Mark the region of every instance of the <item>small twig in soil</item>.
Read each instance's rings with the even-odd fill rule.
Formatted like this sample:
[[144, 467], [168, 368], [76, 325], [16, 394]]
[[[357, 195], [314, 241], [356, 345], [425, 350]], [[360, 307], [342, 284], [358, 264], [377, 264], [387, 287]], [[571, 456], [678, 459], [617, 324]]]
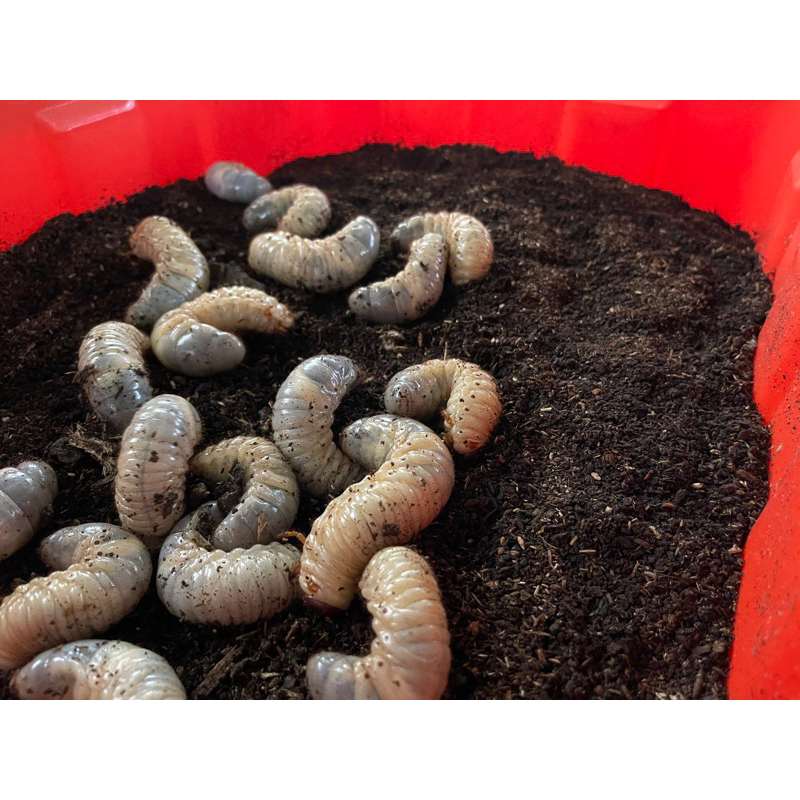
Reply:
[[226, 649], [223, 656], [211, 669], [206, 677], [191, 694], [192, 699], [202, 699], [207, 697], [219, 684], [224, 677], [235, 660], [245, 647], [247, 642], [256, 632], [241, 635], [237, 640], [239, 644], [233, 645]]
[[115, 471], [114, 449], [110, 442], [85, 436], [82, 431], [82, 427], [78, 425], [75, 431], [68, 435], [68, 443], [72, 446], [86, 453], [101, 465], [104, 476], [113, 475]]

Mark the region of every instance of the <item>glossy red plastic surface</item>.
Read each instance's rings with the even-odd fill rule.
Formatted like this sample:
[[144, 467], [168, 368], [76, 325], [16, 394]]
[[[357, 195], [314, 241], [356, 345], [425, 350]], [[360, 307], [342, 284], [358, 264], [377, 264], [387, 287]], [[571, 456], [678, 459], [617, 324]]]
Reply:
[[344, 152], [372, 141], [408, 146], [471, 143], [557, 156], [568, 162], [678, 194], [694, 207], [715, 212], [754, 234], [767, 274], [774, 278], [775, 303], [758, 342], [754, 396], [765, 421], [773, 427], [770, 501], [750, 534], [744, 553], [744, 571], [736, 617], [729, 687], [731, 697], [800, 697], [800, 376], [800, 101], [513, 101], [75, 101], [0, 101], [0, 248], [22, 241], [55, 214], [93, 209], [150, 185], [201, 175], [215, 159], [238, 159], [265, 173], [294, 158]]

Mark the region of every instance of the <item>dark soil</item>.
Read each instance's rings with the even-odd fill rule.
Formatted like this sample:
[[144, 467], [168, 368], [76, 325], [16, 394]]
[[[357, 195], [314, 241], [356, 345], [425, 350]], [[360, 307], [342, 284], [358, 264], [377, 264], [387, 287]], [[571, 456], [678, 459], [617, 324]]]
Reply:
[[[184, 379], [151, 362], [154, 390], [183, 394], [196, 406], [205, 425], [204, 445], [240, 434], [269, 435], [270, 404], [284, 378], [301, 359], [326, 351], [352, 357], [371, 377], [342, 403], [337, 423], [382, 411], [382, 390], [391, 374], [411, 364], [447, 354], [476, 362], [496, 377], [505, 409], [490, 446], [471, 459], [456, 458], [456, 488], [444, 512], [414, 543], [435, 567], [449, 617], [454, 657], [447, 698], [724, 698], [743, 541], [765, 503], [768, 438], [751, 401], [751, 365], [757, 335], [771, 298], [749, 235], [671, 195], [547, 159], [474, 147], [402, 150], [376, 144], [349, 154], [292, 162], [268, 177], [278, 186], [300, 181], [321, 187], [333, 202], [332, 232], [360, 213], [374, 217], [382, 229], [381, 257], [369, 279], [397, 271], [403, 261], [389, 252], [389, 233], [403, 217], [424, 210], [461, 210], [479, 217], [494, 235], [495, 263], [484, 280], [457, 288], [448, 283], [437, 307], [422, 320], [403, 328], [365, 324], [347, 313], [346, 292], [319, 297], [264, 280], [267, 288], [298, 314], [298, 325], [285, 339], [250, 336], [245, 364], [213, 379]], [[56, 467], [61, 488], [42, 534], [79, 521], [117, 521], [112, 496], [117, 443], [85, 406], [74, 377], [79, 344], [91, 325], [121, 316], [151, 275], [151, 265], [130, 255], [127, 240], [131, 227], [148, 214], [166, 214], [191, 234], [219, 279], [235, 282], [246, 270], [247, 237], [240, 223], [242, 207], [215, 199], [199, 180], [183, 180], [88, 214], [58, 216], [27, 241], [0, 256], [6, 340], [0, 354], [0, 466], [15, 464], [24, 457], [45, 457]], [[338, 618], [321, 618], [299, 604], [265, 624], [218, 630], [183, 624], [164, 610], [153, 588], [134, 613], [106, 634], [147, 647], [168, 658], [193, 698], [305, 698], [305, 661], [320, 649], [362, 652], [371, 640], [370, 619], [358, 601]], [[0, 565], [0, 596], [44, 570], [33, 543]], [[323, 504], [305, 499], [295, 526], [306, 533]], [[0, 696], [8, 698], [8, 675], [0, 673]], [[195, 504], [204, 497], [204, 486], [192, 487]]]

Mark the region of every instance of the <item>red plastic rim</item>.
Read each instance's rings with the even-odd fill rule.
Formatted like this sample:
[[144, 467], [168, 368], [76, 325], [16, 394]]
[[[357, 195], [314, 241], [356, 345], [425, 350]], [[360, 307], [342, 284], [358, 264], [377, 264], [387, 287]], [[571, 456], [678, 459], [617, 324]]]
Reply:
[[766, 273], [773, 279], [774, 304], [759, 339], [755, 363], [754, 397], [766, 423], [773, 427], [769, 501], [748, 538], [734, 632], [729, 688], [731, 698], [800, 698], [800, 373], [800, 102], [790, 101], [199, 101], [0, 101], [0, 249], [22, 241], [57, 213], [91, 210], [148, 186], [201, 175], [213, 160], [242, 160], [265, 174], [291, 159], [349, 151], [371, 141], [408, 146], [471, 143], [559, 156], [563, 161], [678, 194], [695, 207], [713, 212], [754, 234]]

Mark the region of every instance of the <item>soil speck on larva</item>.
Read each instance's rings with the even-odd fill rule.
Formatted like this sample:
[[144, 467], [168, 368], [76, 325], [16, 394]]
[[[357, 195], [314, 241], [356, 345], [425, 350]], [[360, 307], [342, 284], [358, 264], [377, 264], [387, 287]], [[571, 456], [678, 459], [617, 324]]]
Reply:
[[[422, 210], [458, 210], [475, 215], [492, 232], [495, 262], [483, 280], [457, 287], [448, 279], [436, 307], [410, 326], [377, 326], [362, 322], [347, 311], [348, 290], [320, 296], [262, 279], [264, 287], [299, 316], [285, 337], [247, 335], [247, 357], [232, 373], [198, 379], [175, 376], [148, 356], [154, 394], [179, 393], [195, 405], [204, 424], [200, 448], [232, 436], [268, 434], [274, 393], [299, 361], [322, 352], [350, 356], [370, 379], [346, 398], [336, 413], [337, 431], [360, 417], [382, 412], [385, 383], [399, 370], [427, 359], [453, 356], [477, 363], [496, 378], [504, 410], [487, 447], [468, 458], [456, 456], [456, 487], [443, 513], [412, 543], [430, 562], [440, 586], [452, 636], [453, 663], [445, 698], [723, 698], [744, 539], [766, 501], [768, 436], [751, 402], [751, 367], [756, 337], [769, 306], [770, 290], [749, 237], [710, 213], [693, 210], [678, 198], [547, 159], [468, 146], [406, 150], [373, 144], [353, 153], [294, 161], [267, 177], [277, 187], [300, 182], [320, 187], [330, 199], [333, 213], [326, 236], [362, 213], [381, 225], [380, 258], [365, 280], [379, 280], [398, 271], [388, 238], [398, 222]], [[110, 478], [93, 454], [73, 446], [75, 435], [120, 446], [89, 411], [74, 380], [80, 342], [93, 325], [122, 316], [152, 275], [152, 264], [128, 255], [128, 232], [146, 215], [167, 215], [191, 235], [216, 275], [248, 274], [241, 206], [212, 197], [199, 178], [153, 188], [95, 212], [56, 217], [25, 242], [0, 255], [4, 286], [5, 345], [0, 352], [0, 467], [37, 457], [50, 458], [60, 486], [48, 523], [29, 545], [0, 564], [0, 596], [8, 595], [19, 581], [47, 571], [35, 553], [42, 536], [75, 521], [117, 521]], [[179, 671], [188, 693], [216, 699], [308, 697], [304, 665], [320, 649], [363, 654], [374, 636], [360, 601], [333, 617], [316, 614], [302, 602], [264, 624], [229, 629], [183, 624], [164, 609], [153, 587], [131, 615], [103, 635], [152, 649]], [[306, 534], [325, 505], [304, 495], [293, 529]], [[0, 673], [0, 697], [8, 698], [10, 673]]]

